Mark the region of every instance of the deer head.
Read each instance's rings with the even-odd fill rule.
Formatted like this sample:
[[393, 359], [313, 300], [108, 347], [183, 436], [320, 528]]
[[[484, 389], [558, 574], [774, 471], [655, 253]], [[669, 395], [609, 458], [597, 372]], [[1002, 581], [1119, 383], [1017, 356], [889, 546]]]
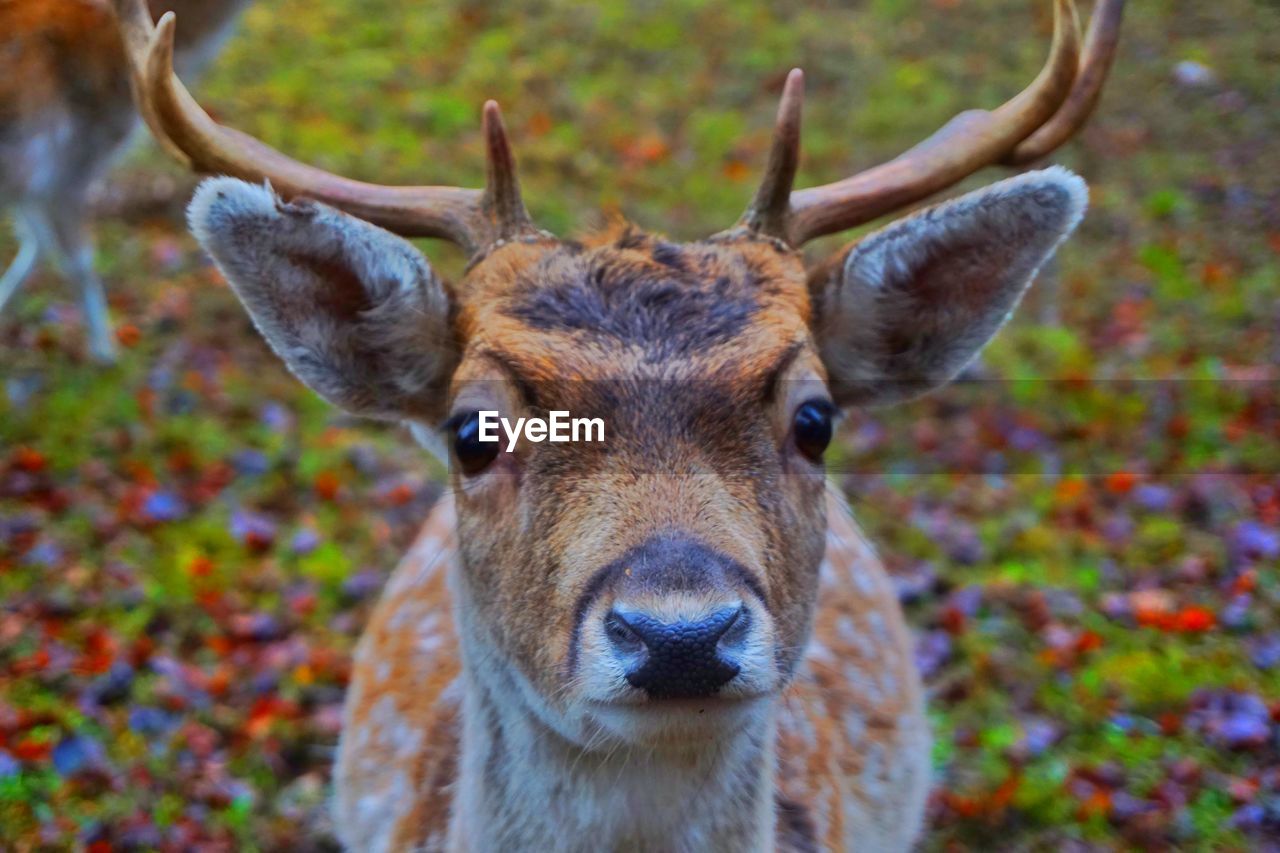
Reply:
[[[713, 695], [742, 712], [785, 685], [809, 631], [826, 524], [822, 457], [840, 408], [897, 402], [950, 381], [1000, 328], [1040, 268], [1081, 219], [1086, 203], [1085, 184], [1061, 168], [1030, 172], [899, 220], [807, 270], [799, 249], [809, 240], [875, 219], [947, 187], [988, 164], [1036, 161], [1081, 127], [1096, 100], [1112, 56], [1123, 2], [1101, 0], [1082, 53], [1071, 0], [1057, 0], [1053, 45], [1045, 69], [1027, 89], [994, 111], [968, 111], [892, 162], [827, 186], [794, 191], [803, 78], [797, 69], [787, 79], [765, 178], [736, 226], [700, 242], [677, 244], [627, 228], [581, 241], [560, 240], [534, 226], [521, 199], [514, 162], [496, 103], [483, 107], [489, 176], [485, 189], [371, 186], [316, 170], [208, 119], [171, 71], [172, 14], [152, 28], [134, 0], [118, 0], [146, 116], [156, 136], [196, 170], [227, 175], [204, 182], [190, 207], [190, 226], [226, 276], [267, 341], [299, 379], [335, 405], [359, 415], [408, 422], [418, 434], [443, 429], [451, 442], [463, 571], [457, 587], [459, 626], [474, 678], [579, 743], [601, 734], [652, 744], [671, 732], [710, 731], [681, 708]], [[520, 443], [513, 451], [477, 440], [477, 411], [495, 410], [510, 418], [551, 408], [605, 419], [607, 440], [599, 444]], [[415, 247], [393, 234], [447, 238], [471, 254], [462, 280], [448, 287]]]

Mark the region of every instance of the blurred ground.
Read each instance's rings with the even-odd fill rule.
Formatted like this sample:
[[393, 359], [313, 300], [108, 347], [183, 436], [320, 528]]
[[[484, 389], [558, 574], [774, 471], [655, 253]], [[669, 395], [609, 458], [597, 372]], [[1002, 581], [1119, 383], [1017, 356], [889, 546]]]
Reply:
[[[1280, 438], [1275, 366], [1280, 350], [1280, 8], [1273, 1], [1132, 2], [1120, 57], [1099, 114], [1084, 136], [1055, 158], [1091, 181], [1093, 210], [1056, 268], [1057, 299], [1035, 296], [985, 357], [983, 380], [895, 411], [854, 416], [833, 467], [902, 584], [930, 686], [937, 741], [930, 849], [1277, 849], [1280, 826]], [[349, 653], [375, 593], [436, 493], [441, 472], [394, 430], [346, 421], [287, 377], [176, 220], [100, 221], [100, 261], [125, 349], [121, 366], [104, 372], [85, 362], [75, 301], [50, 274], [29, 285], [0, 327], [0, 838], [14, 848], [306, 848], [326, 845], [324, 801]], [[561, 233], [600, 222], [585, 211], [618, 212], [682, 239], [725, 227], [746, 203], [762, 160], [783, 74], [797, 64], [810, 75], [802, 181], [830, 180], [898, 153], [963, 107], [993, 105], [1032, 78], [1047, 44], [1050, 4], [1005, 0], [866, 0], [852, 4], [706, 0], [512, 3], [262, 0], [199, 90], [217, 115], [323, 167], [384, 182], [479, 184], [478, 110], [487, 96], [504, 103], [534, 218]], [[145, 143], [114, 178], [107, 198], [176, 173]], [[439, 267], [458, 269], [454, 251], [424, 243]]]

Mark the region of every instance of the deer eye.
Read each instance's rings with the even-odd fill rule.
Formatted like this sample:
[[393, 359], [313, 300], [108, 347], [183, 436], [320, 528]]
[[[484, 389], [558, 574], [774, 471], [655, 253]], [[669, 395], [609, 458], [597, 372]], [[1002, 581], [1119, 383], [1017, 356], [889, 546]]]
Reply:
[[478, 411], [451, 417], [449, 424], [453, 454], [462, 472], [468, 476], [475, 476], [487, 468], [496, 458], [500, 450], [500, 441], [481, 441], [480, 436], [480, 417]]
[[814, 462], [820, 462], [823, 454], [831, 442], [833, 431], [833, 418], [835, 411], [833, 404], [826, 400], [811, 400], [801, 405], [796, 411], [793, 424], [793, 439], [798, 450], [806, 457]]

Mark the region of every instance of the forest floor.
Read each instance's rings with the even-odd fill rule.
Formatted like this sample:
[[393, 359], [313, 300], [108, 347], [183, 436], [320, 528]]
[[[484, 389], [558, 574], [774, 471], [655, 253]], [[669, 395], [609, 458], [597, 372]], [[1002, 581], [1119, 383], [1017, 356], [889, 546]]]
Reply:
[[[928, 849], [1257, 849], [1280, 839], [1280, 234], [1280, 6], [1255, 0], [1131, 2], [1119, 59], [1095, 122], [1052, 160], [1081, 172], [1093, 190], [1084, 226], [983, 360], [980, 377], [921, 402], [851, 416], [830, 465], [898, 581], [916, 634], [936, 738]], [[29, 285], [0, 323], [0, 845], [17, 849], [303, 849], [329, 846], [326, 800], [352, 646], [387, 575], [442, 486], [444, 472], [395, 428], [352, 422], [289, 378], [175, 216], [131, 216], [97, 221], [99, 256], [124, 354], [115, 368], [88, 363], [76, 301], [51, 273]], [[1033, 78], [1048, 42], [1049, 4], [995, 0], [601, 2], [449, 2], [262, 0], [196, 90], [216, 115], [305, 160], [382, 183], [480, 184], [479, 104], [493, 96], [504, 105], [534, 218], [559, 234], [595, 227], [614, 213], [681, 240], [725, 228], [745, 205], [763, 161], [781, 79], [794, 64], [809, 72], [802, 182], [828, 181], [898, 154], [962, 108], [994, 105]], [[178, 173], [145, 141], [110, 179], [108, 197]], [[456, 251], [423, 243], [441, 269], [460, 269]], [[0, 235], [0, 263], [16, 249]]]

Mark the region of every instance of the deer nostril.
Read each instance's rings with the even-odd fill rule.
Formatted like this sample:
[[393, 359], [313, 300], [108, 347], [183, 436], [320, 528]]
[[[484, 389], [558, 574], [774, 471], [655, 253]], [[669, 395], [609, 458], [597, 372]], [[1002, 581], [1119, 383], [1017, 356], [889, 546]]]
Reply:
[[721, 649], [733, 648], [743, 644], [747, 637], [751, 626], [751, 619], [749, 611], [744, 604], [738, 608], [718, 640], [718, 644]]
[[605, 633], [610, 642], [622, 652], [632, 654], [643, 652], [646, 647], [644, 642], [627, 621], [616, 611], [611, 610], [607, 615], [604, 622]]

